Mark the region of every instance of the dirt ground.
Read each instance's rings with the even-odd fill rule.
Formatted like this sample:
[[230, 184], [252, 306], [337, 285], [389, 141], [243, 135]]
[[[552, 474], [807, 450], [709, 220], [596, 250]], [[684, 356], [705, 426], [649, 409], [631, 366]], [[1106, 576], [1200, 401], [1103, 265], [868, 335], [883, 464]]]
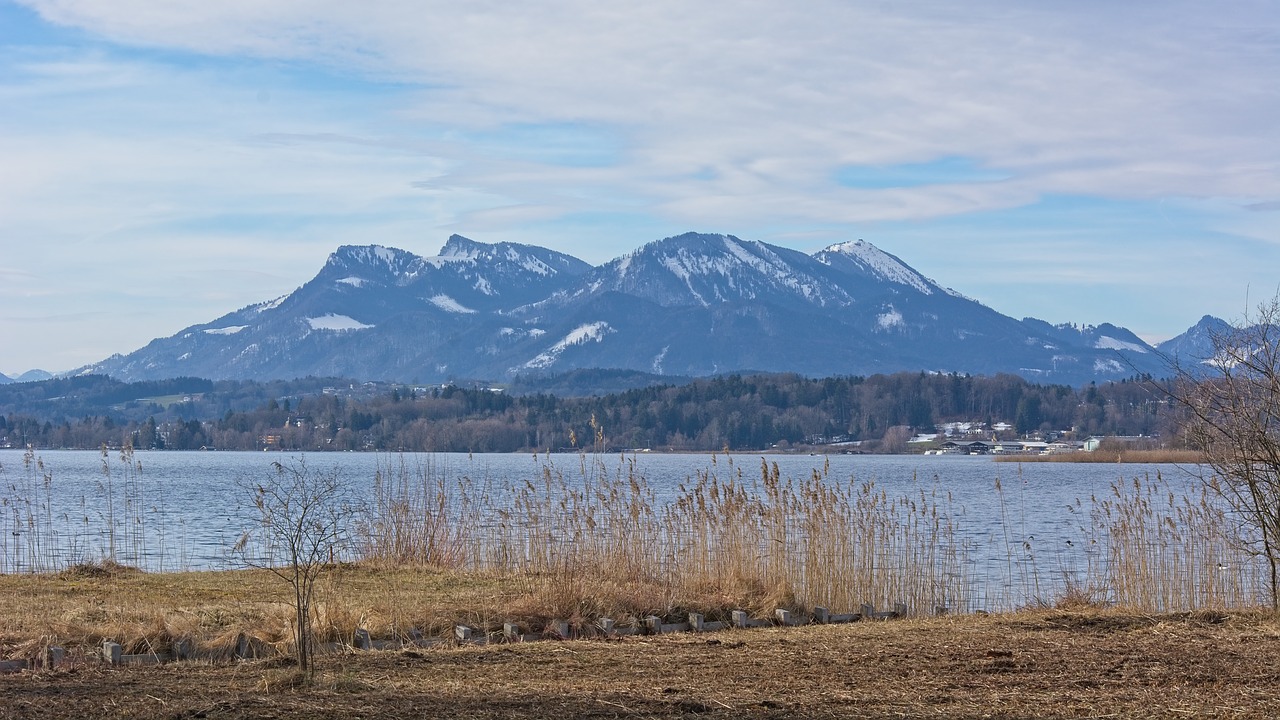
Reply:
[[1046, 611], [994, 616], [974, 616], [626, 638], [357, 653], [322, 658], [317, 680], [299, 687], [278, 660], [217, 665], [186, 663], [152, 667], [110, 668], [87, 662], [63, 670], [0, 675], [0, 718], [577, 718], [1084, 717], [1280, 717], [1280, 621], [1269, 615], [1200, 613], [1189, 615], [1143, 616], [1100, 611], [1074, 613]]

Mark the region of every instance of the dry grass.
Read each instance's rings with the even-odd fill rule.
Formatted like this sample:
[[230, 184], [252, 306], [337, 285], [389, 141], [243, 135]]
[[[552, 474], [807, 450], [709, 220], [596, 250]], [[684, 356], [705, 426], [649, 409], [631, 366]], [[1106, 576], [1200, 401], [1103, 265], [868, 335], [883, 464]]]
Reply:
[[[291, 613], [288, 588], [269, 572], [257, 570], [153, 574], [127, 570], [104, 571], [75, 569], [55, 574], [33, 575], [0, 575], [0, 596], [21, 600], [0, 604], [0, 657], [15, 654], [13, 650], [34, 642], [80, 648], [96, 648], [104, 638], [123, 643], [126, 652], [166, 652], [176, 639], [193, 638], [205, 647], [233, 644], [235, 636], [242, 631], [285, 650], [290, 634]], [[317, 621], [320, 640], [350, 640], [356, 628], [365, 627], [377, 637], [396, 637], [415, 627], [426, 631], [447, 629], [458, 623], [475, 623], [487, 612], [500, 621], [506, 606], [515, 599], [511, 588], [492, 577], [414, 568], [395, 570], [348, 565], [334, 567], [321, 582]]]
[[591, 717], [698, 718], [965, 717], [1204, 717], [1269, 718], [1280, 714], [1280, 629], [1274, 616], [1242, 614], [1137, 615], [1089, 610], [1080, 612], [1045, 611], [1001, 616], [974, 616], [711, 634], [629, 638], [618, 642], [584, 641], [359, 654], [321, 659], [319, 681], [309, 686], [269, 662], [222, 665], [181, 664], [155, 668], [110, 669], [87, 665], [68, 671], [0, 676], [0, 717], [31, 718], [96, 717], [319, 718], [373, 717], [542, 718]]
[[438, 480], [430, 467], [408, 468], [402, 463], [378, 474], [374, 507], [359, 548], [363, 558], [385, 565], [443, 566], [519, 579], [548, 612], [570, 618], [641, 613], [662, 615], [696, 610], [713, 617], [735, 607], [770, 612], [779, 606], [800, 609], [821, 605], [837, 610], [855, 610], [867, 601], [882, 607], [904, 602], [914, 612], [932, 613], [935, 607], [967, 608], [966, 549], [958, 540], [947, 497], [925, 492], [892, 498], [872, 484], [834, 479], [823, 470], [801, 479], [782, 478], [776, 463], [743, 468], [730, 457], [717, 457], [670, 498], [659, 501], [632, 459], [611, 472], [599, 455], [582, 454], [562, 466], [548, 457], [539, 478], [501, 487], [468, 479], [453, 487]]

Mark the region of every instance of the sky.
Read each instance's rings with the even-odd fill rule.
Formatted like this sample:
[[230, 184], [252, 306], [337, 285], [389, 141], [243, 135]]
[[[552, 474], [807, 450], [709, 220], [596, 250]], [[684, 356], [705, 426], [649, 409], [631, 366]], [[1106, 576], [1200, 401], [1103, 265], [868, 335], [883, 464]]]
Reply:
[[1153, 342], [1179, 334], [1207, 313], [1233, 320], [1280, 290], [1280, 8], [1276, 0], [1103, 2], [791, 0], [500, 1], [369, 0], [0, 0], [0, 372], [67, 371], [293, 290], [314, 276], [338, 245], [376, 243], [434, 256], [453, 232], [481, 241], [534, 243], [600, 264], [655, 240], [688, 231], [727, 233], [811, 253], [841, 241], [865, 239], [939, 282], [1008, 315], [1082, 324], [1115, 323]]

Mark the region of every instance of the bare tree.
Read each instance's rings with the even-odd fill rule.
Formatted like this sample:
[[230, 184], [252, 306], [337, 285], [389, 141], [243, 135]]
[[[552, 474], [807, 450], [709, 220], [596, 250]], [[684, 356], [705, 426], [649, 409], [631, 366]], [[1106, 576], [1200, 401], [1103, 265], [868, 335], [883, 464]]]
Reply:
[[348, 530], [354, 511], [338, 470], [319, 472], [308, 467], [302, 458], [287, 464], [272, 462], [270, 474], [259, 483], [243, 483], [259, 515], [258, 537], [255, 542], [254, 531], [246, 532], [234, 548], [246, 565], [268, 570], [287, 583], [293, 592], [294, 630], [297, 661], [300, 671], [310, 678], [314, 672], [312, 658], [315, 646], [312, 619], [312, 609], [316, 583], [326, 569], [341, 556], [349, 541]]
[[1187, 443], [1202, 451], [1213, 476], [1204, 479], [1220, 494], [1251, 532], [1245, 533], [1253, 550], [1261, 555], [1269, 565], [1272, 609], [1280, 609], [1280, 408], [1280, 295], [1225, 330], [1211, 334], [1212, 356], [1203, 359], [1174, 358], [1176, 375], [1170, 396], [1187, 411], [1188, 417], [1183, 429]]

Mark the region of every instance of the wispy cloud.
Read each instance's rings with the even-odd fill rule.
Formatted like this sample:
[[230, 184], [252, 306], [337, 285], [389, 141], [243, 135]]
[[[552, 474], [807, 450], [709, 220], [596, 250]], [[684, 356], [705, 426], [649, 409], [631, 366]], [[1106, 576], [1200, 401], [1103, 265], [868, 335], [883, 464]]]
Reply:
[[[1177, 301], [1214, 310], [1207, 276], [1251, 279], [1277, 255], [1280, 140], [1272, 120], [1280, 114], [1280, 15], [1268, 0], [1242, 0], [1226, 9], [1198, 2], [1053, 4], [990, 0], [962, 4], [768, 0], [610, 4], [578, 0], [424, 5], [406, 0], [290, 3], [116, 0], [0, 0], [0, 89], [0, 234], [13, 269], [104, 288], [95, 271], [160, 297], [173, 292], [226, 300], [230, 307], [174, 303], [143, 334], [160, 335], [300, 284], [338, 243], [384, 243], [430, 254], [449, 232], [484, 233], [480, 239], [542, 242], [599, 263], [669, 230], [721, 230], [810, 250], [833, 241], [866, 236], [966, 293], [978, 295], [936, 258], [966, 241], [1004, 260], [1004, 275], [1106, 283], [1111, 300], [1078, 302], [1092, 320], [1138, 296], [1124, 284], [1135, 275], [1078, 263], [1020, 260], [1029, 238], [1068, 238], [1081, 257], [1101, 257], [1123, 244], [1183, 291]], [[1189, 269], [1159, 255], [1162, 240], [1220, 242], [1239, 243], [1208, 263], [1221, 272]], [[1070, 196], [1106, 201], [1109, 227], [1085, 226], [1056, 210]], [[268, 289], [236, 269], [275, 264], [279, 283]], [[208, 278], [181, 271], [181, 259], [199, 256]], [[975, 267], [987, 283], [979, 291], [999, 295], [1000, 279]], [[1183, 223], [1162, 236], [1170, 211]], [[1226, 263], [1251, 252], [1247, 268]], [[1047, 301], [1027, 312], [1052, 314]]]

